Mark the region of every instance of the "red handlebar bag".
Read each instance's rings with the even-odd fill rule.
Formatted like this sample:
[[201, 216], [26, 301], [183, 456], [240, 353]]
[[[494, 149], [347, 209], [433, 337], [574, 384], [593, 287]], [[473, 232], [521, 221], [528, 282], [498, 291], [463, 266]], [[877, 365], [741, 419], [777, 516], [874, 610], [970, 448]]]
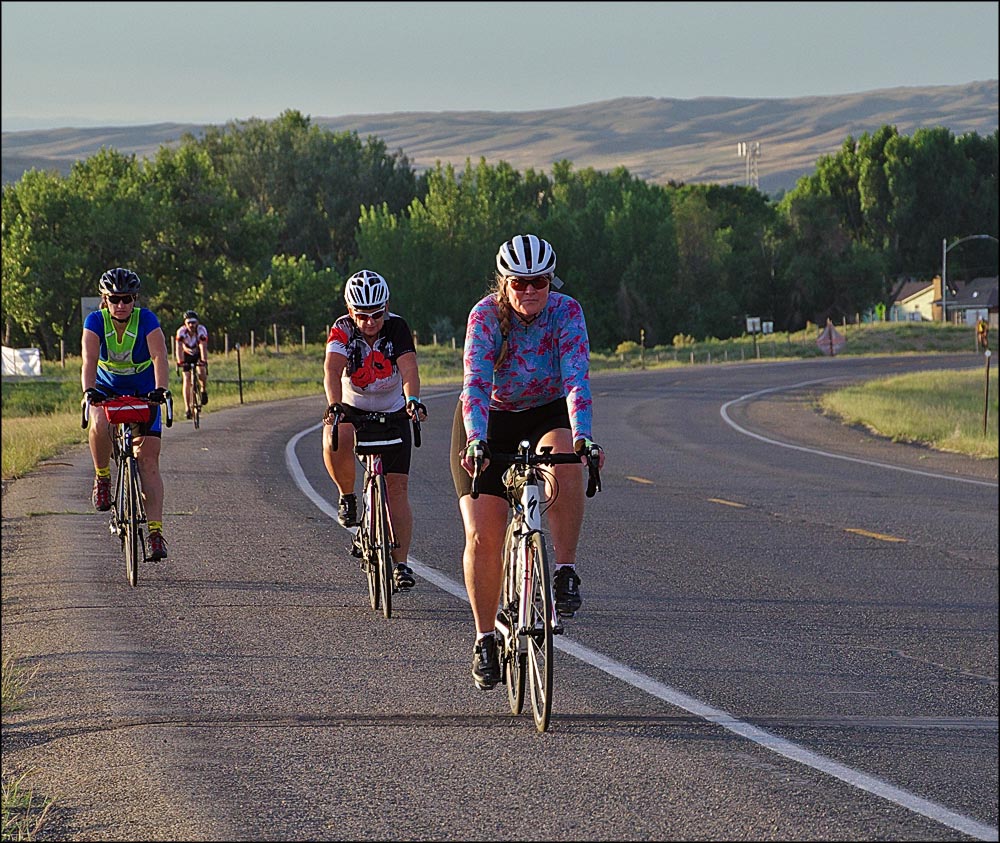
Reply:
[[101, 403], [109, 422], [113, 424], [150, 424], [155, 418], [156, 408], [144, 399], [130, 396], [120, 396], [107, 399]]

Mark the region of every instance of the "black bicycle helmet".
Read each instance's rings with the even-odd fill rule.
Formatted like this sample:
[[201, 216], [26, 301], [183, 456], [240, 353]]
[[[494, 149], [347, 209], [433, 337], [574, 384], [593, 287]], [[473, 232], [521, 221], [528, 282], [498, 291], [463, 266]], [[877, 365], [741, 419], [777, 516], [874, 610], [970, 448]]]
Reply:
[[102, 295], [123, 294], [139, 294], [141, 282], [138, 276], [134, 271], [119, 267], [107, 271], [100, 277], [99, 288]]
[[192, 321], [198, 322], [200, 321], [197, 313], [193, 310], [189, 310], [184, 313], [184, 322]]

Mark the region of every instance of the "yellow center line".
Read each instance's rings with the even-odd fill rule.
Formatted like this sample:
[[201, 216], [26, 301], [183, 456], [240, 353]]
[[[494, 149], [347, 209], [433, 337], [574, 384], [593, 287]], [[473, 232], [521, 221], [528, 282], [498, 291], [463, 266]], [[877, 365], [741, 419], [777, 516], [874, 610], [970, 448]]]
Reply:
[[634, 482], [642, 484], [653, 485], [653, 481], [648, 479], [643, 478], [634, 476], [626, 476], [626, 479], [630, 480]]
[[739, 503], [717, 498], [708, 498], [708, 501], [720, 504], [737, 508], [747, 508], [746, 505]]
[[845, 528], [845, 531], [851, 533], [868, 537], [883, 541], [889, 542], [906, 543], [906, 539], [856, 528]]

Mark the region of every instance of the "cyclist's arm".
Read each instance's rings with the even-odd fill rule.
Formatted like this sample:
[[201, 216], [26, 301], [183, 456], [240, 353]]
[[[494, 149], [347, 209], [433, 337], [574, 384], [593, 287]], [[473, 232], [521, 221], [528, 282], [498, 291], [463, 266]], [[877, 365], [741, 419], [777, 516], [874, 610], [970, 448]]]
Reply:
[[165, 336], [161, 328], [157, 327], [146, 335], [146, 339], [152, 361], [155, 381], [155, 388], [169, 389], [169, 361]]
[[401, 378], [404, 398], [408, 402], [412, 398], [420, 399], [420, 380], [417, 359], [415, 352], [406, 352], [396, 359], [397, 364]]
[[566, 396], [567, 408], [571, 423], [574, 444], [585, 439], [592, 439], [592, 400], [589, 378], [590, 363], [589, 356], [589, 340], [582, 309], [576, 301], [568, 300], [567, 317], [563, 322], [559, 337], [560, 363], [561, 375]]
[[337, 403], [341, 403], [343, 398], [342, 377], [347, 364], [347, 357], [339, 352], [326, 352], [324, 366], [324, 388], [328, 406]]
[[81, 387], [84, 392], [96, 386], [97, 370], [100, 351], [100, 339], [97, 334], [90, 330], [84, 329], [82, 335]]
[[179, 334], [174, 336], [175, 353], [176, 363], [178, 366], [182, 365], [184, 358], [184, 349], [183, 342]]
[[208, 336], [206, 331], [199, 336], [198, 345], [200, 352], [201, 363], [207, 367], [208, 351]]

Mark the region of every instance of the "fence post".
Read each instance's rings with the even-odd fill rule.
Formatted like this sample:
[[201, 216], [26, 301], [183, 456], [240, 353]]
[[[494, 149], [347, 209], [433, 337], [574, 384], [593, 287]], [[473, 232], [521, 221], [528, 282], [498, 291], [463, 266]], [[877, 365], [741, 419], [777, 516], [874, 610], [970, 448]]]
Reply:
[[[250, 338], [251, 354], [255, 354], [255, 332], [252, 328], [250, 331]], [[239, 355], [238, 358], [239, 361]]]
[[228, 358], [229, 350], [229, 339], [228, 332], [224, 332], [224, 349], [225, 357]]
[[66, 366], [65, 357], [65, 349], [64, 340], [60, 338], [60, 355], [61, 365], [64, 370]]
[[273, 331], [275, 348], [275, 354], [279, 353], [278, 331], [276, 323], [272, 323], [272, 327]]
[[302, 348], [304, 353], [306, 349], [306, 330], [304, 324], [301, 326]]

